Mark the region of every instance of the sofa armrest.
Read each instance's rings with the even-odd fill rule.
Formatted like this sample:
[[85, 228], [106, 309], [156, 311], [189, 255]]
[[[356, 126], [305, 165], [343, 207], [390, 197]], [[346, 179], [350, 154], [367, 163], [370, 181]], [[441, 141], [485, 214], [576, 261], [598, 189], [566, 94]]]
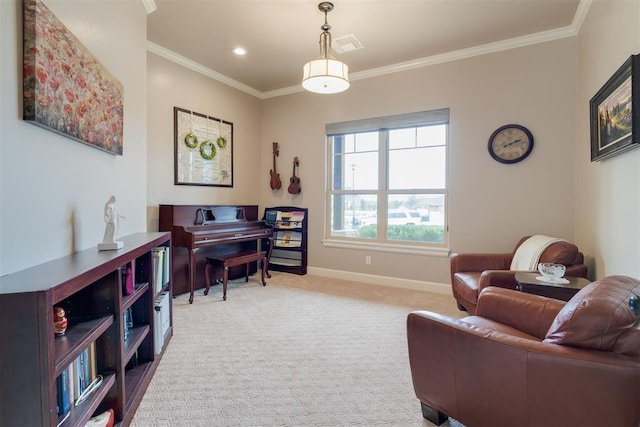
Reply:
[[450, 258], [451, 276], [453, 276], [457, 272], [481, 272], [485, 270], [509, 270], [513, 254], [494, 254], [472, 253], [453, 253]]
[[543, 340], [556, 316], [565, 304], [565, 302], [532, 294], [528, 294], [512, 290], [495, 287], [488, 287], [480, 292], [477, 308], [476, 315], [507, 325]]
[[[408, 314], [407, 333], [410, 367], [415, 392], [418, 399], [435, 409], [468, 425], [495, 425], [497, 413], [503, 425], [638, 425], [637, 403], [640, 398], [640, 389], [636, 386], [640, 380], [640, 360], [602, 351], [587, 350], [546, 343], [490, 330], [431, 312], [420, 311]], [[593, 402], [607, 407], [599, 407], [597, 411], [585, 411], [583, 402]]]
[[490, 286], [494, 286], [507, 289], [516, 290], [517, 283], [515, 279], [516, 270], [486, 270], [482, 272], [478, 281], [478, 294], [485, 288]]
[[566, 269], [565, 276], [587, 278], [588, 270], [587, 266], [584, 264], [573, 264], [575, 265], [570, 265], [566, 266]]

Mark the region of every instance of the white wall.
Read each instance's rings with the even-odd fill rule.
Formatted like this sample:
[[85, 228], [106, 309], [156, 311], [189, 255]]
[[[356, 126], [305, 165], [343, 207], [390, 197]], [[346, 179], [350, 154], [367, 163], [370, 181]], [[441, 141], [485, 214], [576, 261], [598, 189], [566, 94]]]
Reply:
[[[449, 283], [449, 259], [443, 258], [323, 247], [321, 241], [324, 236], [325, 148], [324, 125], [328, 123], [449, 107], [451, 111], [450, 132], [450, 246], [453, 251], [477, 251], [510, 252], [520, 237], [538, 233], [573, 239], [574, 173], [575, 90], [576, 56], [575, 37], [355, 82], [347, 92], [335, 95], [297, 94], [265, 100], [262, 106], [262, 201], [263, 205], [292, 204], [309, 208], [309, 266], [427, 282]], [[497, 163], [488, 155], [487, 140], [496, 128], [507, 123], [523, 124], [534, 134], [535, 144], [532, 154], [521, 163], [509, 165]], [[300, 158], [301, 195], [292, 196], [284, 189], [272, 192], [266, 182], [271, 168], [271, 141], [280, 142], [279, 170], [286, 181], [291, 173], [291, 161], [295, 155]], [[365, 255], [372, 255], [372, 266], [365, 266]]]
[[605, 1], [599, 0], [593, 2], [580, 32], [578, 40], [578, 84], [576, 117], [576, 206], [575, 210], [576, 238], [579, 245], [587, 253], [591, 276], [595, 278], [618, 274], [640, 277], [640, 150], [636, 149], [600, 162], [590, 163], [589, 101], [630, 55], [640, 53], [640, 0]]
[[[261, 174], [260, 129], [260, 100], [174, 63], [152, 53], [147, 53], [148, 79], [148, 133], [149, 137], [148, 170], [148, 231], [158, 231], [158, 204], [259, 204], [261, 185], [268, 185]], [[233, 123], [233, 187], [174, 185], [174, 125], [173, 110], [174, 106], [229, 121]]]
[[126, 217], [121, 223], [119, 236], [146, 230], [146, 50], [146, 14], [141, 1], [91, 2], [76, 0], [46, 0], [45, 4], [124, 86], [124, 156], [114, 156], [22, 121], [22, 2], [18, 0], [1, 0], [0, 7], [0, 159], [0, 274], [6, 274], [93, 246], [102, 240], [104, 230], [103, 207], [111, 195], [116, 195], [120, 213]]

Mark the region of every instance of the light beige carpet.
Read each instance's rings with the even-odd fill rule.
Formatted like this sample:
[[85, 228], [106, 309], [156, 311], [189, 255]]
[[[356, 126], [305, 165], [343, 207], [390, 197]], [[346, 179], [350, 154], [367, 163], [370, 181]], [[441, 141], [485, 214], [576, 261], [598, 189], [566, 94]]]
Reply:
[[256, 274], [246, 283], [241, 279], [230, 282], [226, 302], [221, 299], [221, 286], [214, 286], [206, 297], [198, 290], [193, 305], [188, 305], [188, 294], [181, 295], [173, 300], [174, 334], [132, 422], [135, 427], [167, 426], [433, 426], [421, 416], [420, 404], [413, 391], [408, 361], [406, 337], [406, 316], [412, 310], [425, 309], [462, 318], [452, 296], [330, 279], [309, 275], [303, 276], [274, 272], [266, 287], [259, 285]]

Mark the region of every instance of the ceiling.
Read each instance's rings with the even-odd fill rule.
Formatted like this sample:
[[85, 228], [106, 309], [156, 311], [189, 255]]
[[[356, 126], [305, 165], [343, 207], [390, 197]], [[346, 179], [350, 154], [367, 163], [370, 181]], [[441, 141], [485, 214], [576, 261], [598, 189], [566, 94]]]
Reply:
[[[333, 0], [335, 7], [328, 15], [335, 48], [337, 38], [353, 34], [363, 44], [363, 49], [333, 55], [349, 66], [351, 80], [443, 61], [449, 58], [469, 56], [575, 35], [590, 0], [478, 0]], [[149, 50], [190, 65], [257, 96], [300, 90], [303, 64], [319, 56], [319, 37], [325, 16], [318, 8], [319, 0], [155, 0], [157, 9], [147, 16], [147, 37]], [[242, 46], [248, 53], [244, 56], [236, 56], [231, 50]]]

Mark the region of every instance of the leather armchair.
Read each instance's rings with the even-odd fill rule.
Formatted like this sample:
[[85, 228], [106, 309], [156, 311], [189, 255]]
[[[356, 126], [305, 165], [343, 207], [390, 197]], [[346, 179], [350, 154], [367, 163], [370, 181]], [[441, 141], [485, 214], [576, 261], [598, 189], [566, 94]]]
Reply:
[[[450, 258], [451, 279], [453, 295], [457, 302], [459, 310], [465, 310], [472, 314], [476, 313], [477, 302], [479, 293], [488, 286], [494, 286], [516, 290], [515, 271], [510, 270], [512, 260], [517, 248], [530, 236], [526, 236], [519, 241], [511, 253], [453, 253]], [[541, 255], [540, 262], [545, 263], [558, 263], [566, 266], [565, 276], [578, 277], [587, 277], [588, 270], [584, 262], [584, 257], [575, 244], [567, 242], [556, 242], [547, 247]]]
[[[426, 311], [412, 312], [407, 319], [407, 334], [410, 366], [415, 393], [422, 405], [423, 416], [438, 426], [451, 416], [468, 427], [489, 426], [563, 426], [618, 426], [640, 426], [640, 321], [635, 313], [635, 324], [629, 325], [629, 308], [624, 314], [626, 323], [618, 330], [603, 331], [618, 314], [612, 315], [608, 311], [625, 309], [625, 303], [611, 302], [610, 308], [599, 310], [605, 317], [592, 313], [595, 304], [581, 300], [564, 302], [543, 297], [490, 286], [482, 291], [477, 305], [477, 315], [456, 319]], [[573, 341], [555, 343], [566, 310], [570, 314], [583, 313], [577, 328], [578, 339], [565, 330], [565, 339], [568, 335]], [[586, 296], [592, 300], [611, 297], [609, 287], [599, 296]], [[635, 287], [635, 293], [640, 295], [640, 282], [623, 277]], [[598, 346], [606, 336], [615, 338], [606, 347]], [[596, 336], [585, 338], [584, 331], [595, 332]], [[618, 287], [620, 283], [614, 279], [610, 286]]]

